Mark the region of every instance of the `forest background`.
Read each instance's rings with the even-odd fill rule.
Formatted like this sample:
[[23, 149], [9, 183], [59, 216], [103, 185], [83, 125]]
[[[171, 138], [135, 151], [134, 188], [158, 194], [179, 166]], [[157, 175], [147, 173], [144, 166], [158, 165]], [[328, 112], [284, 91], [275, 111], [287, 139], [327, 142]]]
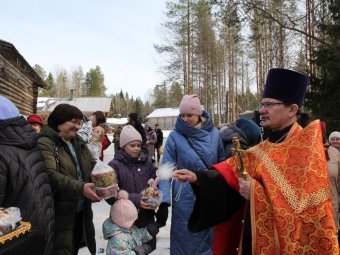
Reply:
[[339, 110], [340, 106], [340, 0], [307, 0], [303, 1], [293, 0], [255, 0], [251, 1], [221, 0], [178, 0], [166, 2], [166, 21], [163, 25], [162, 44], [155, 44], [154, 48], [159, 54], [159, 71], [166, 77], [161, 84], [155, 84], [150, 100], [143, 102], [139, 97], [134, 98], [123, 91], [113, 95], [106, 95], [106, 87], [104, 75], [99, 66], [93, 67], [84, 74], [81, 65], [71, 70], [57, 70], [54, 74], [46, 72], [40, 65], [36, 64], [35, 69], [45, 82], [46, 88], [41, 90], [39, 96], [58, 97], [68, 97], [72, 88], [75, 97], [88, 96], [108, 96], [113, 98], [113, 117], [126, 117], [129, 112], [135, 111], [144, 117], [156, 108], [177, 107], [184, 94], [197, 93], [206, 110], [211, 113], [216, 125], [235, 121], [241, 112], [257, 110], [268, 70], [274, 67], [287, 68], [308, 74], [311, 81], [302, 111], [310, 113], [314, 117], [326, 121], [330, 130], [340, 130]]

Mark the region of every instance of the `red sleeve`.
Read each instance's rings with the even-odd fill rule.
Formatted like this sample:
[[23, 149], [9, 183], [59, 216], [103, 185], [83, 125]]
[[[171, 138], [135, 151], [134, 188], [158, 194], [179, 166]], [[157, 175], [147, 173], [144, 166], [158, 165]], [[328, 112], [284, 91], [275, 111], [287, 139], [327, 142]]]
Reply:
[[105, 135], [102, 141], [102, 150], [106, 150], [111, 143], [108, 137]]
[[235, 175], [234, 170], [225, 162], [227, 161], [222, 161], [224, 162], [221, 162], [212, 166], [212, 169], [217, 170], [224, 178], [227, 182], [229, 186], [231, 186], [234, 190], [239, 191], [239, 183], [237, 178]]

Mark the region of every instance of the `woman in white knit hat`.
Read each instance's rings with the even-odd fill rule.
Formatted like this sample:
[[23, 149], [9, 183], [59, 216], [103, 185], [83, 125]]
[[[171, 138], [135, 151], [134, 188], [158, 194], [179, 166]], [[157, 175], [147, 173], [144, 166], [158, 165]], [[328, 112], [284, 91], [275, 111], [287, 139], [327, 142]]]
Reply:
[[[142, 200], [141, 192], [149, 186], [148, 181], [156, 178], [156, 167], [152, 164], [147, 148], [141, 146], [142, 142], [142, 136], [132, 125], [127, 125], [123, 127], [120, 136], [120, 145], [121, 149], [114, 154], [114, 159], [108, 164], [116, 171], [117, 177], [117, 181], [120, 188], [128, 192], [129, 198], [138, 209], [138, 218], [135, 223], [136, 226], [141, 228], [145, 227], [149, 224], [155, 222], [155, 215], [158, 219], [158, 214], [166, 209], [159, 208], [155, 214], [155, 208], [150, 207], [149, 205]], [[154, 249], [156, 248], [156, 237], [147, 243]], [[115, 203], [113, 199], [107, 200], [110, 204]], [[166, 225], [158, 221], [157, 220], [158, 226]]]
[[[167, 163], [177, 164], [178, 169], [187, 169], [201, 171], [207, 171], [212, 165], [224, 160], [224, 153], [223, 144], [220, 135], [211, 118], [210, 114], [202, 109], [198, 95], [194, 94], [184, 96], [179, 106], [180, 113], [176, 120], [175, 130], [170, 133], [165, 146], [162, 160], [162, 164]], [[163, 200], [164, 204], [172, 205], [172, 214], [170, 240], [170, 255], [203, 254], [207, 255], [212, 254], [213, 238], [213, 228], [208, 229], [197, 233], [190, 233], [187, 227], [189, 218], [193, 208], [195, 196], [189, 183], [181, 183], [174, 180], [171, 189], [170, 181], [161, 181], [159, 185], [163, 194]]]
[[339, 231], [340, 227], [339, 222], [339, 197], [340, 191], [339, 182], [340, 160], [340, 152], [337, 150], [340, 149], [340, 132], [335, 131], [331, 133], [329, 137], [329, 141], [327, 141], [326, 132], [326, 123], [321, 121], [320, 123], [324, 140], [327, 163], [328, 169], [328, 175], [330, 187], [332, 202], [334, 217], [335, 224], [338, 234], [338, 241], [339, 239]]
[[329, 137], [329, 142], [331, 146], [335, 148], [339, 151], [340, 151], [340, 133], [339, 131], [335, 131], [331, 133]]

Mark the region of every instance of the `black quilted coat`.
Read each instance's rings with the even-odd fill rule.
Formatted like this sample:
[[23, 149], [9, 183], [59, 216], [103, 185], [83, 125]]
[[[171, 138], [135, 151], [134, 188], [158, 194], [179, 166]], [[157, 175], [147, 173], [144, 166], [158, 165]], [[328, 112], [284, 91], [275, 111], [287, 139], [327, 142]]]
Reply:
[[[33, 129], [27, 122], [23, 116], [11, 119], [0, 121], [0, 207], [19, 207], [21, 211], [22, 220], [32, 223], [32, 230], [40, 236], [34, 240], [40, 241], [20, 246], [20, 251], [15, 250], [17, 254], [33, 254], [38, 255], [42, 254], [47, 255], [51, 254], [53, 249], [54, 229], [54, 207], [51, 189], [43, 157], [40, 150], [37, 145], [37, 136]], [[6, 254], [13, 254], [7, 251]]]

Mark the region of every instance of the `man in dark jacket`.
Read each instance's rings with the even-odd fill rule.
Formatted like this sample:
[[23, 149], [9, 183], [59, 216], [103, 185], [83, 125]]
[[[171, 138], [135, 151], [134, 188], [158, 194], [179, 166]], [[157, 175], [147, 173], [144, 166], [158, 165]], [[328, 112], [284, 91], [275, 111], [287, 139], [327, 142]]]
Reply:
[[160, 158], [161, 154], [160, 156], [161, 152], [160, 149], [163, 143], [163, 133], [159, 126], [159, 124], [155, 124], [155, 130], [157, 137], [157, 141], [155, 145], [155, 149], [157, 152], [157, 162], [159, 162]]
[[134, 112], [131, 112], [128, 116], [128, 125], [132, 125], [140, 134], [142, 137], [142, 145], [145, 145], [146, 143], [146, 134], [145, 130], [138, 119], [138, 113]]
[[47, 255], [51, 254], [53, 249], [54, 227], [54, 206], [52, 194], [46, 169], [42, 155], [37, 145], [37, 135], [34, 130], [24, 117], [19, 115], [17, 107], [9, 100], [6, 97], [0, 96], [0, 207], [18, 207], [21, 212], [22, 221], [31, 222], [32, 228], [30, 232], [6, 242], [0, 249], [0, 254], [28, 254]]
[[232, 156], [232, 150], [235, 146], [232, 141], [233, 137], [237, 137], [240, 143], [241, 149], [246, 149], [255, 145], [260, 139], [260, 127], [253, 121], [249, 119], [245, 118], [240, 118], [234, 123], [232, 123], [225, 127], [221, 128], [220, 133], [222, 140], [226, 157], [226, 159]]

